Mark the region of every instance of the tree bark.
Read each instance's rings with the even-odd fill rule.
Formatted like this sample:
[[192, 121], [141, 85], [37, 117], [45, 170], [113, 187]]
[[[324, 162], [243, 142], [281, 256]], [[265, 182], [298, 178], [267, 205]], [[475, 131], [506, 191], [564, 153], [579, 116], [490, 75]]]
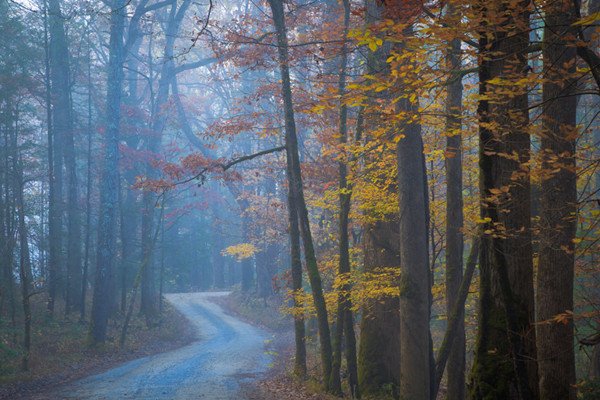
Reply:
[[[362, 312], [363, 316], [360, 327], [360, 338], [358, 358], [358, 385], [363, 396], [380, 394], [384, 386], [391, 386], [395, 392], [400, 384], [401, 378], [398, 366], [401, 362], [399, 300], [397, 296], [381, 296], [375, 299], [368, 301]], [[398, 220], [393, 216], [386, 216], [385, 220], [370, 224], [365, 229], [363, 247], [364, 268], [366, 273], [377, 274], [381, 267], [393, 268], [400, 265], [400, 261], [398, 245]], [[400, 282], [390, 282], [390, 286], [399, 286]]]
[[286, 150], [288, 168], [291, 173], [288, 177], [291, 194], [296, 202], [308, 275], [318, 319], [321, 359], [325, 390], [329, 391], [329, 378], [331, 374], [332, 350], [326, 306], [311, 233], [308, 213], [303, 192], [302, 181], [293, 106], [289, 67], [288, 47], [286, 33], [284, 9], [282, 0], [269, 0], [274, 24], [276, 31], [284, 107]]
[[[446, 212], [446, 310], [449, 318], [456, 301], [463, 276], [463, 237], [462, 230], [463, 226], [462, 165], [462, 139], [461, 135], [462, 123], [461, 115], [462, 111], [462, 78], [451, 75], [452, 83], [447, 87], [446, 108], [446, 194], [447, 198]], [[466, 346], [466, 341], [464, 325], [464, 307], [457, 317], [459, 321], [447, 365], [447, 385], [446, 400], [464, 400], [466, 396], [465, 390]], [[449, 70], [458, 71], [461, 67], [461, 40], [457, 38], [450, 41], [446, 56], [446, 62]], [[457, 11], [454, 6], [450, 6], [447, 13], [451, 18], [456, 17]]]
[[[399, 366], [401, 362], [399, 300], [397, 296], [385, 295], [367, 301], [362, 313], [358, 359], [358, 385], [362, 395], [380, 395], [384, 387], [390, 387], [396, 396], [401, 382], [401, 376]], [[364, 232], [363, 250], [364, 272], [370, 274], [378, 274], [383, 269], [401, 269], [398, 229], [398, 216], [389, 212], [387, 215], [379, 216], [377, 221], [365, 223]], [[390, 71], [386, 61], [390, 53], [392, 43], [386, 41], [373, 52], [367, 55], [367, 71], [369, 75], [379, 76], [384, 80], [389, 78]], [[366, 26], [376, 26], [381, 21], [385, 5], [377, 1], [366, 1]], [[380, 110], [365, 115], [365, 141], [367, 145], [376, 139], [368, 132], [371, 128], [378, 129], [386, 117]], [[380, 185], [379, 190], [387, 197], [393, 198], [397, 195], [396, 176], [390, 177], [385, 176], [389, 171], [376, 172], [382, 176], [386, 186]], [[391, 102], [391, 94], [387, 90], [370, 94], [372, 107], [377, 110], [377, 102]], [[377, 156], [366, 155], [366, 163], [377, 162]], [[388, 284], [397, 288], [401, 283], [398, 279]], [[386, 150], [386, 157], [393, 157], [390, 150]], [[395, 183], [388, 184], [388, 180]]]
[[[399, 206], [399, 221], [400, 263], [402, 270], [400, 292], [400, 349], [402, 356], [400, 362], [401, 383], [400, 392], [403, 398], [408, 400], [429, 399], [431, 390], [430, 379], [431, 368], [430, 361], [430, 334], [429, 329], [430, 307], [430, 280], [428, 247], [427, 243], [428, 235], [427, 229], [428, 225], [427, 189], [424, 184], [427, 180], [425, 171], [420, 122], [406, 123], [401, 132], [404, 136], [397, 144]], [[405, 110], [416, 111], [418, 104], [401, 99], [397, 104]]]
[[[80, 308], [79, 303], [81, 299], [81, 226], [78, 193], [77, 172], [73, 133], [73, 116], [71, 99], [69, 55], [67, 40], [64, 27], [64, 19], [61, 12], [59, 0], [50, 0], [50, 51], [52, 86], [52, 94], [54, 101], [53, 131], [54, 135], [54, 159], [56, 192], [62, 194], [63, 164], [66, 172], [67, 206], [66, 210], [67, 224], [67, 241], [66, 274], [64, 284], [66, 284], [66, 301], [65, 314]], [[62, 241], [59, 239], [50, 237], [51, 241]]]
[[574, 400], [576, 396], [575, 382], [574, 325], [572, 317], [568, 316], [565, 323], [548, 321], [555, 316], [573, 311], [573, 291], [575, 252], [574, 239], [577, 227], [577, 183], [575, 160], [577, 131], [576, 124], [577, 101], [576, 94], [576, 29], [571, 25], [577, 20], [573, 1], [563, 0], [548, 3], [545, 16], [544, 42], [543, 51], [545, 81], [543, 85], [542, 130], [541, 144], [543, 176], [541, 183], [540, 214], [540, 243], [537, 282], [537, 338], [540, 399], [565, 399]]
[[[290, 235], [290, 245], [291, 267], [293, 299], [294, 315], [295, 349], [294, 374], [301, 378], [305, 377], [307, 372], [306, 359], [306, 343], [305, 320], [301, 302], [298, 298], [302, 289], [303, 284], [301, 255], [300, 250], [300, 234], [298, 220], [297, 205], [290, 189], [287, 197]], [[288, 164], [287, 172], [289, 177], [292, 173]]]
[[[476, 236], [473, 240], [464, 275], [458, 291], [457, 290], [455, 301], [451, 306], [451, 310], [448, 314], [448, 321], [447, 328], [437, 354], [435, 362], [435, 380], [433, 386], [433, 392], [431, 398], [437, 398], [437, 396], [444, 371], [453, 349], [457, 342], [461, 328], [464, 334], [464, 309], [472, 279], [476, 267], [480, 244], [480, 238]], [[447, 393], [447, 396], [451, 395]]]
[[104, 163], [101, 182], [100, 213], [98, 231], [97, 257], [91, 318], [87, 341], [88, 346], [92, 347], [102, 344], [105, 340], [109, 314], [111, 281], [114, 268], [117, 244], [116, 235], [119, 181], [118, 177], [119, 141], [119, 125], [123, 75], [123, 37], [125, 17], [124, 0], [113, 0], [111, 7], [108, 78], [107, 103], [107, 127], [105, 136], [104, 157]]
[[18, 130], [13, 127], [12, 150], [12, 159], [14, 179], [14, 194], [16, 198], [16, 206], [18, 210], [18, 231], [20, 250], [19, 275], [21, 290], [21, 300], [23, 311], [24, 324], [23, 327], [23, 348], [24, 350], [21, 361], [21, 369], [26, 372], [29, 368], [29, 359], [31, 347], [31, 318], [32, 318], [29, 292], [31, 281], [31, 265], [29, 249], [27, 228], [25, 219], [24, 180], [22, 157], [19, 150], [17, 140]]
[[50, 37], [49, 50], [52, 114], [52, 124], [49, 130], [50, 196], [49, 213], [49, 252], [48, 301], [47, 306], [49, 317], [53, 315], [55, 302], [57, 294], [64, 282], [64, 275], [61, 267], [64, 263], [63, 244], [63, 227], [62, 220], [64, 211], [63, 202], [63, 169], [65, 138], [72, 129], [71, 108], [69, 89], [69, 68], [68, 61], [69, 57], [64, 30], [64, 21], [58, 0], [49, 0], [49, 27]]
[[[477, 10], [482, 18], [479, 49], [479, 93], [483, 97], [478, 104], [479, 132], [479, 149], [481, 217], [484, 222], [480, 256], [480, 297], [478, 331], [469, 395], [469, 399], [537, 399], [538, 391], [534, 321], [532, 246], [530, 212], [530, 179], [527, 164], [530, 158], [529, 120], [527, 90], [520, 82], [526, 81], [528, 68], [526, 53], [529, 43], [529, 23], [530, 3], [526, 1], [509, 4], [503, 1], [486, 2], [480, 1]], [[503, 84], [497, 85], [499, 79]]]
[[[347, 142], [348, 132], [347, 120], [348, 116], [347, 106], [343, 103], [346, 90], [346, 80], [348, 59], [346, 38], [349, 31], [350, 5], [348, 0], [343, 0], [343, 28], [338, 83], [338, 90], [341, 101], [339, 112], [339, 118], [340, 150], [342, 154], [338, 163], [340, 192], [339, 197], [340, 207], [338, 224], [339, 228], [339, 257], [338, 276], [342, 279], [348, 279], [351, 271], [350, 261], [348, 225], [351, 204], [352, 188], [347, 179], [349, 158], [345, 146]], [[331, 391], [336, 394], [341, 395], [342, 391], [341, 386], [340, 376], [342, 345], [342, 337], [346, 337], [346, 356], [348, 371], [348, 380], [350, 391], [352, 397], [360, 397], [358, 381], [356, 350], [356, 339], [354, 329], [354, 320], [351, 308], [352, 302], [350, 297], [351, 285], [345, 281], [339, 289], [337, 314], [335, 330], [332, 370], [330, 381]]]

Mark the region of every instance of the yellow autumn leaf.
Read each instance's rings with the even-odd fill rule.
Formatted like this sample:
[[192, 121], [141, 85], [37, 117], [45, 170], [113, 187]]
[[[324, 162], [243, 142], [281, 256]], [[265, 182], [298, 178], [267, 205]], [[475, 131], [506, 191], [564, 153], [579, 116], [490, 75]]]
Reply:
[[584, 25], [590, 25], [599, 20], [600, 20], [600, 12], [597, 12], [585, 17], [578, 21], [572, 24], [573, 26]]
[[228, 255], [236, 258], [240, 261], [251, 257], [260, 250], [257, 247], [250, 243], [240, 243], [242, 244], [233, 245], [226, 248], [220, 252], [224, 255]]

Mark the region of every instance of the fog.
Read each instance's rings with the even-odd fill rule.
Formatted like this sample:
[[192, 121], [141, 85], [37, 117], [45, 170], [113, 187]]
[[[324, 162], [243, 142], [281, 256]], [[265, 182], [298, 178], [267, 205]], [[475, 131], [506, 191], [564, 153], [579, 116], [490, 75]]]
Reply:
[[[279, 122], [277, 92], [256, 94], [277, 83], [275, 62], [266, 53], [251, 59], [244, 45], [231, 40], [232, 35], [255, 35], [258, 31], [247, 24], [261, 15], [261, 9], [248, 3], [240, 10], [240, 3], [128, 2], [120, 6], [99, 2], [2, 2], [2, 31], [5, 38], [1, 54], [3, 73], [2, 99], [5, 208], [10, 209], [13, 173], [22, 181], [26, 214], [32, 290], [50, 290], [49, 296], [66, 300], [66, 313], [79, 312], [94, 284], [98, 261], [110, 264], [110, 286], [124, 311], [127, 293], [132, 290], [137, 273], [141, 275], [140, 289], [144, 312], [156, 313], [161, 293], [238, 287], [272, 294], [271, 278], [286, 268], [285, 218], [279, 205], [285, 201], [283, 155], [279, 151], [236, 164], [225, 171], [223, 165], [284, 144]], [[13, 211], [3, 215], [3, 222], [10, 225]], [[106, 245], [106, 257], [97, 248]]]

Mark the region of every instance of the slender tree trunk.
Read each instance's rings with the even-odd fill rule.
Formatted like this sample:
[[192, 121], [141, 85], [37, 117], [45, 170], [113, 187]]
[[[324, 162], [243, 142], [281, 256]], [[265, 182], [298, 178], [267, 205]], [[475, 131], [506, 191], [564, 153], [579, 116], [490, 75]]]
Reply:
[[433, 392], [431, 398], [437, 398], [438, 393], [443, 374], [452, 351], [456, 344], [456, 340], [460, 338], [458, 334], [462, 328], [464, 332], [464, 309], [477, 262], [480, 244], [480, 237], [474, 237], [468, 258], [464, 276], [461, 283], [454, 303], [448, 315], [448, 325], [441, 344], [439, 348], [435, 362], [435, 380], [433, 384]]
[[98, 236], [96, 269], [91, 319], [87, 341], [89, 347], [104, 343], [109, 316], [111, 280], [115, 262], [116, 250], [116, 234], [119, 181], [118, 177], [119, 131], [120, 108], [123, 76], [123, 37], [125, 17], [124, 0], [113, 0], [111, 7], [110, 41], [109, 46], [110, 55], [108, 71], [107, 114], [107, 125], [104, 150], [104, 166], [101, 180], [102, 184]]
[[[347, 361], [349, 386], [352, 397], [359, 397], [356, 345], [353, 314], [351, 309], [352, 305], [350, 295], [351, 285], [345, 281], [340, 288], [338, 295], [338, 304], [331, 378], [331, 392], [341, 394], [341, 383], [340, 379], [342, 336], [346, 337], [346, 357]], [[347, 175], [347, 164], [349, 160], [347, 154], [339, 162], [339, 184], [340, 192], [339, 199], [340, 203], [339, 224], [339, 259], [338, 274], [341, 279], [348, 279], [351, 271], [349, 249], [348, 220], [351, 203], [351, 186], [348, 182]], [[344, 28], [342, 36], [343, 43], [341, 48], [338, 87], [342, 102], [340, 107], [339, 118], [340, 147], [342, 152], [346, 153], [344, 147], [347, 142], [348, 131], [347, 124], [348, 113], [347, 106], [343, 103], [346, 86], [347, 50], [346, 39], [349, 29], [350, 5], [348, 0], [343, 0], [344, 20]]]
[[47, 305], [50, 317], [54, 310], [54, 303], [58, 292], [64, 284], [63, 272], [61, 267], [64, 263], [63, 250], [63, 233], [62, 216], [64, 212], [63, 201], [63, 167], [65, 138], [71, 134], [72, 130], [71, 107], [69, 91], [68, 64], [68, 51], [64, 29], [64, 21], [58, 0], [49, 0], [49, 28], [50, 36], [49, 49], [52, 113], [52, 123], [49, 131], [49, 162], [51, 171], [50, 182], [49, 227], [49, 297]]
[[[305, 328], [305, 320], [301, 302], [298, 297], [302, 289], [303, 284], [302, 273], [302, 266], [300, 248], [300, 234], [298, 222], [297, 206], [291, 190], [288, 193], [288, 210], [290, 230], [290, 246], [291, 262], [292, 288], [294, 296], [293, 300], [294, 314], [295, 346], [295, 351], [294, 374], [301, 378], [305, 377], [307, 372], [306, 359], [306, 346], [305, 339], [306, 335]], [[287, 174], [291, 176], [291, 173], [288, 162]]]
[[269, 0], [277, 36], [279, 62], [282, 82], [282, 94], [284, 105], [285, 131], [287, 162], [291, 166], [287, 169], [292, 173], [288, 177], [290, 190], [297, 205], [300, 229], [303, 244], [309, 279], [318, 320], [321, 358], [325, 390], [329, 391], [329, 378], [331, 374], [332, 350], [326, 306], [311, 233], [308, 213], [303, 192], [302, 181], [293, 106], [289, 69], [289, 61], [284, 12], [282, 0]]
[[67, 305], [65, 311], [67, 313], [74, 311], [80, 310], [82, 269], [81, 261], [81, 214], [78, 202], [78, 186], [76, 160], [72, 125], [65, 138], [65, 143], [64, 152], [68, 178], [67, 181], [68, 208], [67, 213], [68, 226], [67, 249]]
[[16, 292], [14, 275], [13, 270], [15, 238], [14, 205], [10, 194], [12, 185], [9, 173], [10, 169], [10, 159], [9, 154], [12, 146], [9, 140], [9, 129], [4, 129], [3, 141], [0, 147], [0, 158], [2, 160], [2, 167], [0, 170], [0, 176], [2, 184], [0, 194], [0, 227], [2, 231], [0, 235], [0, 259], [2, 271], [2, 284], [0, 288], [2, 291], [0, 309], [1, 316], [2, 307], [6, 302], [10, 317], [12, 330], [16, 332]]
[[29, 293], [31, 281], [31, 265], [28, 242], [27, 226], [25, 220], [24, 181], [22, 158], [19, 150], [17, 140], [18, 130], [15, 126], [13, 129], [12, 151], [13, 150], [12, 158], [14, 178], [14, 187], [16, 200], [16, 204], [18, 211], [18, 230], [20, 249], [19, 275], [21, 290], [21, 299], [23, 310], [24, 323], [23, 332], [23, 347], [24, 351], [22, 356], [21, 367], [23, 371], [29, 370], [29, 359], [31, 347], [31, 312], [30, 297]]
[[577, 102], [576, 95], [576, 28], [572, 27], [577, 14], [572, 1], [563, 0], [548, 3], [545, 16], [544, 43], [543, 51], [544, 63], [543, 105], [541, 151], [544, 158], [542, 165], [545, 173], [541, 183], [540, 214], [540, 242], [537, 284], [537, 320], [542, 323], [537, 325], [537, 342], [539, 371], [540, 399], [567, 399], [572, 400], [576, 398], [575, 382], [574, 327], [572, 316], [568, 316], [565, 323], [544, 323], [558, 315], [573, 311], [573, 292], [575, 249], [573, 241], [577, 226], [577, 182], [575, 164], [576, 140], [577, 136], [576, 119]]
[[[462, 168], [462, 139], [461, 135], [462, 89], [462, 79], [451, 74], [452, 81], [447, 87], [446, 110], [446, 130], [447, 134], [446, 151], [446, 193], [447, 198], [446, 209], [447, 214], [446, 225], [446, 310], [449, 317], [456, 301], [463, 276], [463, 237], [462, 233], [463, 223]], [[464, 324], [464, 309], [457, 317], [459, 322], [453, 342], [452, 349], [448, 359], [447, 378], [448, 385], [446, 397], [447, 400], [465, 400], [465, 394], [466, 342]], [[448, 67], [452, 70], [460, 71], [461, 63], [460, 39], [454, 39], [450, 41], [446, 60]], [[453, 6], [447, 13], [451, 16], [457, 14], [456, 10]]]
[[56, 151], [54, 161], [57, 167], [55, 174], [57, 190], [62, 184], [62, 170], [63, 162], [66, 169], [67, 209], [67, 247], [66, 270], [66, 304], [65, 313], [69, 313], [74, 310], [79, 308], [81, 273], [81, 225], [78, 201], [77, 173], [73, 134], [73, 121], [70, 88], [70, 77], [69, 54], [66, 35], [59, 0], [50, 0], [50, 47], [52, 82], [52, 93], [55, 101], [54, 108], [53, 128], [55, 133], [54, 142]]
[[[91, 217], [92, 213], [91, 206], [92, 176], [92, 93], [91, 70], [91, 59], [88, 54], [87, 76], [88, 80], [87, 107], [87, 166], [86, 189], [86, 221], [85, 230], [83, 267], [81, 283], [80, 317], [81, 321], [85, 320], [89, 265], [91, 234]], [[87, 33], [88, 52], [91, 53], [90, 38], [90, 32]]]

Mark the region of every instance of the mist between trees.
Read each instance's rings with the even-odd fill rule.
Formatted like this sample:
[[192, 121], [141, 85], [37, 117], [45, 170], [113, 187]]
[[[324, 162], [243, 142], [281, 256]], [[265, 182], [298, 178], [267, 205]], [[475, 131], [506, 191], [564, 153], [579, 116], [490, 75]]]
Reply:
[[307, 323], [317, 326], [320, 387], [333, 395], [354, 397], [378, 395], [405, 399], [565, 399], [592, 398], [600, 365], [597, 262], [600, 198], [598, 98], [600, 77], [599, 0], [499, 1], [292, 1], [90, 0], [0, 1], [0, 326], [20, 333], [2, 336], [2, 348], [19, 348], [22, 369], [27, 369], [31, 342], [31, 300], [44, 299], [48, 319], [73, 318], [88, 324], [87, 345], [93, 349], [105, 343], [108, 322], [122, 315], [121, 344], [127, 340], [127, 324], [133, 312], [141, 312], [150, 328], [161, 322], [162, 293], [231, 288], [263, 299], [278, 298], [295, 322], [295, 375], [307, 377]]

